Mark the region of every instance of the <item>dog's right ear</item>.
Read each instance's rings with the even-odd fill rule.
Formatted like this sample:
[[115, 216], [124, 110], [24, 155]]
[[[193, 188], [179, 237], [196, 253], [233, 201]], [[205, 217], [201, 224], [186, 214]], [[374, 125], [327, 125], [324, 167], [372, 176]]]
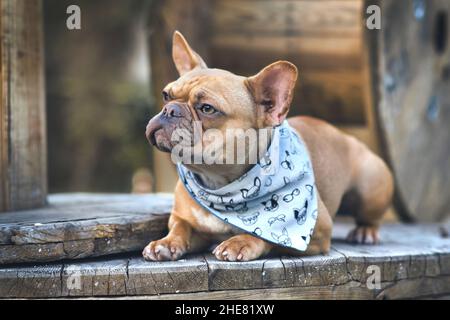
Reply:
[[298, 74], [298, 70], [292, 63], [285, 61], [278, 61], [266, 67], [256, 75], [246, 79], [246, 83], [252, 94], [257, 104], [262, 112], [264, 126], [279, 126], [285, 119], [289, 110], [293, 95], [294, 89]]
[[178, 71], [180, 76], [196, 68], [208, 68], [203, 60], [189, 45], [184, 37], [179, 31], [175, 31], [173, 37], [173, 43], [172, 52], [173, 60]]

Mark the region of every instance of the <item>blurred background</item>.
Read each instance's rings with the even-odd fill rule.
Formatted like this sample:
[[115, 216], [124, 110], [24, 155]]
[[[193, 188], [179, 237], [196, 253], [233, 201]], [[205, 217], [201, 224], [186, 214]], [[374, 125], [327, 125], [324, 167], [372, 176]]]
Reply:
[[[223, 68], [242, 75], [252, 75], [273, 61], [284, 59], [292, 61], [301, 70], [290, 115], [306, 114], [324, 119], [364, 141], [373, 150], [386, 159], [395, 172], [397, 186], [396, 209], [404, 220], [441, 220], [449, 215], [450, 191], [450, 106], [450, 59], [448, 23], [449, 0], [366, 1], [362, 0], [320, 1], [296, 0], [187, 0], [182, 2], [174, 0], [44, 0], [46, 101], [48, 137], [48, 181], [50, 193], [77, 191], [102, 192], [133, 192], [172, 191], [176, 177], [168, 156], [151, 149], [144, 138], [144, 129], [149, 119], [158, 112], [161, 104], [160, 93], [165, 84], [178, 78], [171, 59], [171, 39], [174, 30], [180, 30], [211, 67]], [[81, 30], [67, 30], [66, 25], [66, 8], [73, 3], [81, 8]], [[367, 28], [367, 18], [376, 11], [366, 12], [373, 3], [381, 8], [381, 30]]]
[[[150, 74], [147, 44], [146, 21], [150, 0], [97, 0], [93, 1], [87, 0], [77, 1], [45, 0], [44, 5], [44, 13], [47, 103], [49, 188], [50, 193], [74, 191], [130, 192], [132, 188], [132, 177], [137, 171], [150, 175], [151, 163], [151, 150], [146, 143], [144, 132], [148, 119], [154, 112], [154, 106], [150, 89]], [[66, 26], [67, 15], [66, 8], [74, 3], [81, 8], [82, 30], [68, 30]], [[151, 192], [151, 185], [144, 190]]]

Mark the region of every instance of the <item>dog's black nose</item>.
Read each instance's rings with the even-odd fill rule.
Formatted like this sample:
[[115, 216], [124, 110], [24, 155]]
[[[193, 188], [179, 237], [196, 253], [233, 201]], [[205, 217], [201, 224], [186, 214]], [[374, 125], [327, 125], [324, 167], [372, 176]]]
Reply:
[[175, 117], [176, 118], [183, 117], [183, 111], [181, 106], [177, 104], [173, 103], [166, 105], [163, 110], [162, 115], [166, 117], [171, 118]]

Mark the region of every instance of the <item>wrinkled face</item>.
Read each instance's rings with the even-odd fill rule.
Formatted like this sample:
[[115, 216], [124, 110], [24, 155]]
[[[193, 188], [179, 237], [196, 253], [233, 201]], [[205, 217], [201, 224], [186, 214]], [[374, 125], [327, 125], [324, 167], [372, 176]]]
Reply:
[[[178, 80], [167, 85], [163, 92], [164, 105], [162, 111], [151, 120], [147, 128], [147, 136], [152, 144], [162, 151], [170, 152], [180, 139], [176, 139], [179, 132], [182, 136], [185, 133], [189, 134], [192, 138], [188, 144], [194, 146], [201, 143], [203, 152], [207, 150], [219, 150], [226, 142], [215, 138], [215, 134], [226, 138], [227, 129], [241, 128], [245, 130], [258, 127], [258, 114], [252, 96], [245, 84], [245, 78], [237, 76], [229, 72], [216, 69], [195, 69], [181, 76]], [[194, 127], [203, 137], [199, 141], [197, 134], [194, 138]]]
[[176, 31], [173, 43], [173, 58], [180, 75], [179, 79], [165, 86], [162, 95], [164, 104], [161, 112], [151, 119], [146, 128], [146, 135], [150, 143], [162, 151], [169, 152], [178, 156], [183, 155], [183, 162], [197, 163], [200, 158], [201, 164], [229, 164], [230, 159], [237, 161], [251, 161], [250, 156], [258, 152], [258, 145], [268, 142], [260, 137], [267, 137], [267, 130], [262, 134], [263, 128], [270, 129], [283, 121], [288, 111], [297, 74], [296, 67], [287, 62], [279, 62], [271, 65], [253, 77], [248, 78], [235, 75], [227, 71], [207, 68], [204, 62], [189, 46], [184, 38]]

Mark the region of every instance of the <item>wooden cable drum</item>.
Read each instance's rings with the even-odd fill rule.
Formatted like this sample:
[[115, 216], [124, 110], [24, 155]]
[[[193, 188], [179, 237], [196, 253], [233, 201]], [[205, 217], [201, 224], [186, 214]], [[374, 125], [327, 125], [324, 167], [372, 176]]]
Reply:
[[419, 221], [441, 221], [450, 215], [450, 58], [448, 21], [450, 10], [450, 2], [446, 0], [406, 1], [382, 1], [383, 28], [372, 40], [373, 48], [369, 50], [373, 67], [373, 91], [380, 94], [374, 96], [375, 111], [378, 124], [378, 135], [387, 159], [394, 170], [397, 186], [396, 203], [398, 212], [406, 218]]
[[[297, 65], [300, 74], [290, 115], [305, 114], [324, 119], [344, 129], [358, 128], [356, 135], [385, 158], [393, 170], [396, 182], [395, 210], [406, 220], [427, 221], [442, 221], [449, 212], [450, 200], [450, 131], [449, 80], [450, 74], [448, 40], [449, 0], [385, 0], [381, 1], [357, 0], [278, 0], [216, 0], [211, 2], [191, 1], [188, 12], [177, 17], [177, 6], [172, 1], [159, 3], [158, 11], [167, 13], [154, 22], [154, 35], [151, 45], [156, 50], [152, 64], [158, 69], [164, 68], [165, 72], [153, 72], [157, 96], [164, 83], [176, 79], [176, 73], [166, 71], [174, 69], [170, 60], [170, 39], [174, 29], [184, 30], [193, 47], [201, 51], [208, 65], [229, 70], [237, 74], [253, 75], [265, 66], [277, 60], [287, 59]], [[380, 8], [382, 26], [381, 30], [369, 30], [366, 23], [369, 15], [366, 8], [374, 4]], [[155, 56], [161, 53], [161, 48], [167, 48], [163, 58], [155, 60]], [[161, 32], [165, 34], [164, 41], [157, 39]], [[186, 15], [192, 15], [195, 19], [186, 19]]]

